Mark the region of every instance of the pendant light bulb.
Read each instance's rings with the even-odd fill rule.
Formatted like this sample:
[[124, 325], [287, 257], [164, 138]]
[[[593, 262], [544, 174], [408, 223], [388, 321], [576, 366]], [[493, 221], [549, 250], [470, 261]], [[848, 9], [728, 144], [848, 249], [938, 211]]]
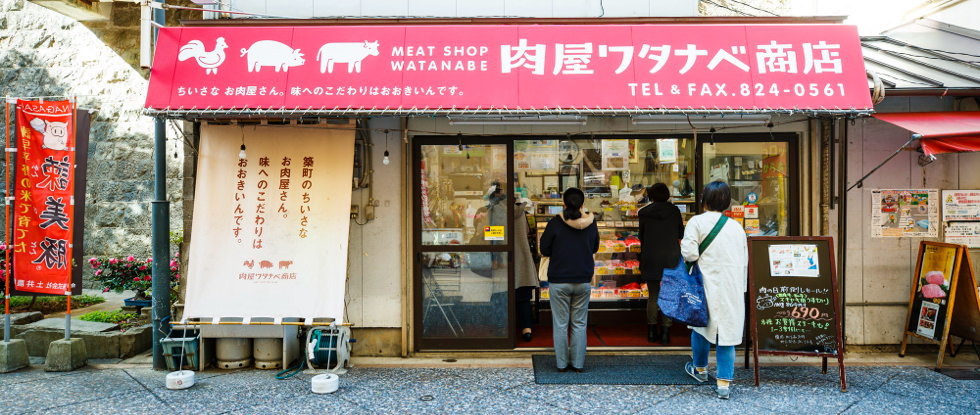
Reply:
[[389, 152], [386, 150], [385, 150], [382, 161], [382, 164], [387, 166], [388, 165], [390, 164]]
[[243, 143], [240, 148], [239, 158], [241, 159], [245, 159], [246, 157], [246, 147]]

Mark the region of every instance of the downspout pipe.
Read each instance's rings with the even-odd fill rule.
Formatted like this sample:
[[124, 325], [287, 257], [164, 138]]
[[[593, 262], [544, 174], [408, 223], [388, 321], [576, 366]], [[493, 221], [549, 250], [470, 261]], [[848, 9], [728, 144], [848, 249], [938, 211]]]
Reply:
[[[154, 199], [151, 203], [152, 235], [152, 253], [154, 260], [152, 266], [152, 286], [153, 368], [159, 370], [166, 369], [161, 342], [170, 332], [170, 278], [169, 261], [170, 257], [169, 244], [170, 215], [166, 184], [166, 131], [164, 117], [155, 117], [154, 154]], [[164, 9], [153, 9], [153, 21], [162, 26], [165, 22]], [[158, 37], [158, 28], [154, 27], [154, 39]], [[164, 0], [155, 0], [163, 4]]]

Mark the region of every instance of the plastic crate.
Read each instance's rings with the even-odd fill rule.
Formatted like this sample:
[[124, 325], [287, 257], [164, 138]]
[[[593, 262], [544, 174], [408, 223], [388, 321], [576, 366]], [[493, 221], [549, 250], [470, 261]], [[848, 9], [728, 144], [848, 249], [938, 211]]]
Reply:
[[[199, 363], [199, 337], [164, 338], [160, 340], [163, 354], [168, 370], [175, 371], [184, 369], [193, 370], [200, 370]], [[177, 369], [181, 362], [181, 357], [183, 357], [183, 368]]]

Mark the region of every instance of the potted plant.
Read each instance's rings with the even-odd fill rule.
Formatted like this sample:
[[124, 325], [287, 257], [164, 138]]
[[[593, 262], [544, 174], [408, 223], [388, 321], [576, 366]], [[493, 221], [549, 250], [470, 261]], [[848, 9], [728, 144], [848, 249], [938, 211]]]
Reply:
[[[100, 258], [94, 257], [89, 259], [90, 266], [95, 270], [93, 279], [101, 284], [104, 292], [111, 290], [118, 292], [130, 290], [135, 292], [135, 296], [123, 301], [127, 306], [148, 307], [152, 305], [150, 292], [152, 285], [152, 274], [153, 258], [142, 259], [130, 255], [122, 259], [112, 258]], [[179, 252], [169, 262], [169, 284], [171, 291], [176, 289], [179, 278]]]

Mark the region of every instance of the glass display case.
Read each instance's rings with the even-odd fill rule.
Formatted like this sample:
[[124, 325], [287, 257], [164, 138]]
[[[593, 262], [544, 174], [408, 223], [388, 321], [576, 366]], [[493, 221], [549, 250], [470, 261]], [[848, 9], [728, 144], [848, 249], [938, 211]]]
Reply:
[[[599, 138], [571, 138], [564, 140], [518, 140], [514, 142], [515, 160], [515, 194], [530, 200], [533, 206], [532, 228], [536, 230], [534, 242], [539, 240], [548, 220], [552, 220], [563, 208], [561, 195], [568, 187], [579, 187], [586, 195], [585, 208], [597, 215], [601, 246], [595, 256], [596, 264], [592, 281], [591, 309], [643, 309], [646, 305], [647, 291], [640, 274], [639, 263], [640, 246], [638, 210], [648, 204], [645, 189], [655, 183], [665, 183], [670, 190], [673, 202], [681, 210], [684, 221], [696, 214], [695, 195], [695, 146], [692, 138], [668, 138], [611, 136]], [[549, 297], [546, 286], [539, 292], [539, 307], [547, 308]]]

